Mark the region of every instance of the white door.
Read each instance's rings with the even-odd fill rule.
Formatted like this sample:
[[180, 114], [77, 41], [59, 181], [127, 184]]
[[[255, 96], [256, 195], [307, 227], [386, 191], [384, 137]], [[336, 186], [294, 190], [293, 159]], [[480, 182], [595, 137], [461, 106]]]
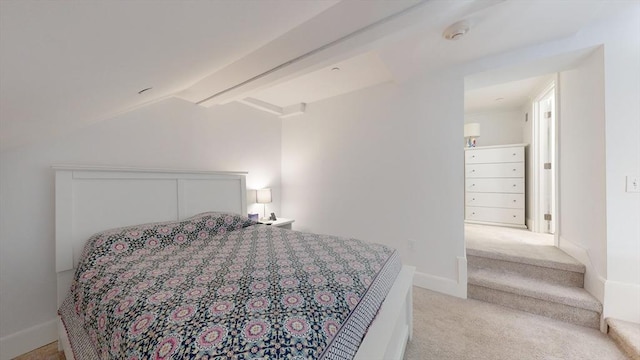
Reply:
[[555, 154], [556, 149], [555, 142], [555, 86], [551, 86], [542, 96], [538, 101], [537, 105], [538, 109], [538, 127], [539, 153], [537, 166], [539, 170], [538, 173], [539, 177], [538, 206], [539, 212], [538, 217], [540, 226], [537, 231], [551, 234], [555, 233], [556, 214], [554, 213], [555, 205], [555, 178], [556, 164], [554, 164]]

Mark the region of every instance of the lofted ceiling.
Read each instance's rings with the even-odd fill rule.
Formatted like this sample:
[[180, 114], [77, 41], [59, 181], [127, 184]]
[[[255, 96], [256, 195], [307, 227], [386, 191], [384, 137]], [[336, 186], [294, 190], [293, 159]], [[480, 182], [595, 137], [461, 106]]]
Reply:
[[[206, 1], [56, 1], [2, 0], [0, 4], [0, 147], [4, 149], [77, 128], [173, 96], [205, 106], [238, 101], [277, 110], [304, 103], [309, 103], [387, 81], [403, 81], [420, 72], [427, 72], [525, 46], [574, 35], [584, 26], [606, 14], [611, 5], [605, 0], [526, 1], [522, 0], [378, 0], [356, 1], [278, 0], [244, 1], [228, 0]], [[442, 32], [449, 25], [463, 19], [470, 21], [471, 31], [460, 41], [443, 40]]]

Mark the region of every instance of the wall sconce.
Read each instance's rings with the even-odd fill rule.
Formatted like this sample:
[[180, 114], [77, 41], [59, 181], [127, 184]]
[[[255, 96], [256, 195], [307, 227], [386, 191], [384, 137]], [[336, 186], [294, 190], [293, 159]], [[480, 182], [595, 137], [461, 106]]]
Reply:
[[466, 140], [466, 144], [468, 148], [475, 147], [476, 145], [476, 138], [480, 136], [480, 124], [478, 123], [470, 123], [464, 125], [464, 136]]
[[272, 201], [272, 195], [271, 190], [272, 189], [269, 188], [265, 189], [260, 189], [256, 191], [256, 202], [259, 203], [263, 204], [263, 219], [267, 218], [266, 217], [266, 203], [271, 203]]

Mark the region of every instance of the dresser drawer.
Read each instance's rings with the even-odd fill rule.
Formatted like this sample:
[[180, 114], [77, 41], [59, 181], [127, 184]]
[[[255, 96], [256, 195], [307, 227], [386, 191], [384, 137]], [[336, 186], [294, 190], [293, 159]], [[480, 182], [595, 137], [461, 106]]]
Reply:
[[524, 193], [524, 178], [493, 178], [489, 179], [475, 178], [470, 178], [465, 180], [465, 187], [466, 191], [471, 192], [507, 193]]
[[479, 149], [465, 150], [465, 161], [467, 164], [482, 163], [492, 163], [515, 162], [520, 162], [524, 161], [524, 147], [520, 146], [518, 147], [483, 149]]
[[524, 209], [525, 201], [525, 197], [523, 193], [517, 194], [491, 193], [475, 193], [467, 192], [465, 198], [465, 206], [492, 207], [518, 209]]
[[493, 222], [509, 224], [524, 224], [524, 210], [522, 209], [487, 208], [481, 207], [474, 207], [468, 206], [466, 209], [466, 219], [469, 220], [476, 221]]
[[516, 163], [502, 163], [480, 164], [474, 164], [466, 165], [465, 170], [465, 174], [467, 178], [502, 178], [511, 177], [515, 178], [520, 177], [524, 177], [524, 162], [518, 162]]

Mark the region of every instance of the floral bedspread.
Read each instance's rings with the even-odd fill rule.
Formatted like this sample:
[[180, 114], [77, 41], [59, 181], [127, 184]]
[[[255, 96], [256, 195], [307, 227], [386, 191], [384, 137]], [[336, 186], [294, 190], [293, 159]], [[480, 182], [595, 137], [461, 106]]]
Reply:
[[[353, 355], [357, 349], [344, 352], [343, 346], [334, 341], [361, 304], [360, 300], [368, 294], [381, 269], [392, 266], [390, 283], [395, 277], [400, 267], [395, 250], [384, 246], [348, 239], [293, 231], [254, 223], [232, 214], [206, 213], [178, 222], [158, 223], [117, 229], [96, 234], [88, 241], [77, 269], [68, 302], [98, 356], [104, 359], [136, 359], [287, 358], [312, 359], [329, 358], [331, 354]], [[367, 302], [375, 308], [366, 310], [374, 316], [383, 299]], [[396, 263], [387, 266], [394, 257]]]

